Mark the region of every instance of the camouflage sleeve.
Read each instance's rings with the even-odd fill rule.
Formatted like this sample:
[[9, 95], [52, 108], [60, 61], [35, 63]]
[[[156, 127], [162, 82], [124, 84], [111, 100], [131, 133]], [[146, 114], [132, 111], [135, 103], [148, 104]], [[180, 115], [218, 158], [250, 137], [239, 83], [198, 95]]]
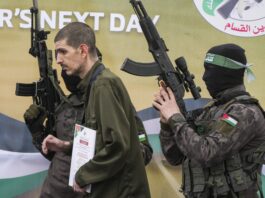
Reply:
[[152, 158], [153, 150], [148, 140], [148, 135], [147, 137], [146, 131], [143, 124], [141, 119], [136, 115], [135, 117], [136, 121], [137, 127], [138, 136], [140, 144], [140, 148], [142, 153], [145, 165], [149, 164]]
[[171, 130], [170, 126], [161, 122], [161, 130], [159, 135], [162, 151], [167, 161], [172, 165], [177, 165], [181, 164], [184, 158], [184, 156], [178, 147], [176, 142], [174, 138], [174, 134]]
[[265, 130], [264, 128], [265, 124], [264, 122], [264, 118], [260, 110], [254, 105], [245, 105], [237, 103], [233, 103], [228, 109], [226, 113], [217, 117], [212, 120], [212, 124], [209, 130], [206, 135], [198, 135], [194, 129], [189, 125], [181, 114], [176, 114], [172, 116], [169, 120], [169, 124], [174, 133], [174, 138], [178, 146], [186, 157], [194, 159], [199, 162], [204, 166], [210, 166], [224, 160], [225, 157], [232, 153], [237, 152], [250, 142], [257, 134], [260, 130], [263, 134]]
[[44, 131], [46, 129], [42, 129], [44, 130], [42, 131], [38, 131], [33, 134], [32, 135], [32, 142], [33, 144], [36, 148], [44, 157], [50, 161], [51, 161], [55, 153], [53, 152], [49, 152], [48, 154], [44, 154], [42, 151], [42, 143], [45, 138], [47, 135]]
[[27, 125], [29, 131], [32, 137], [32, 142], [35, 147], [47, 160], [51, 161], [55, 153], [56, 152], [48, 152], [48, 154], [44, 154], [42, 151], [42, 144], [43, 140], [47, 137], [48, 133], [46, 130], [46, 127], [48, 123], [48, 119], [46, 123], [43, 124], [46, 126], [41, 125], [41, 127], [37, 127], [33, 129], [31, 128]]

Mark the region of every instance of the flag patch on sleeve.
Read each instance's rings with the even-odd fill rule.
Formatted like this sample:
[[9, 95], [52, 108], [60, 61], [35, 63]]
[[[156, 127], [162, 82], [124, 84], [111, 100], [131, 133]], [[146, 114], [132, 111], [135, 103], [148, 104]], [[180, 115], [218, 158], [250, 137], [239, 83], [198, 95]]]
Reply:
[[142, 135], [138, 135], [139, 141], [141, 142], [146, 140], [145, 134], [140, 134]]
[[233, 118], [227, 114], [223, 114], [222, 118], [221, 116], [221, 120], [222, 120], [231, 125], [232, 126], [236, 126], [238, 122], [238, 121]]

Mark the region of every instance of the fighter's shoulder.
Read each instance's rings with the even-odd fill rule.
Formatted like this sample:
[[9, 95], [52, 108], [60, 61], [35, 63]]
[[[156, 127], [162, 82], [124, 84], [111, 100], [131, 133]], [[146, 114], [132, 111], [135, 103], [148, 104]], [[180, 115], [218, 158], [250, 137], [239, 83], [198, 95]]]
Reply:
[[263, 117], [262, 112], [258, 105], [255, 103], [246, 103], [241, 101], [237, 101], [228, 106], [227, 111], [231, 114], [235, 115], [237, 117], [246, 117], [250, 118], [257, 119], [261, 117]]
[[104, 69], [100, 75], [98, 77], [96, 81], [97, 85], [102, 85], [106, 84], [110, 85], [110, 84], [119, 82], [122, 80], [119, 77], [107, 68], [105, 69]]

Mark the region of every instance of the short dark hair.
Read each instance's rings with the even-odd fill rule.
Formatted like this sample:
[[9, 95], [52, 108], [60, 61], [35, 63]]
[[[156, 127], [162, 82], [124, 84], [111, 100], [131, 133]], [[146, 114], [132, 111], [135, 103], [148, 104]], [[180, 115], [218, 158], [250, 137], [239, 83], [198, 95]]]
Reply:
[[66, 43], [72, 47], [77, 48], [82, 44], [85, 44], [90, 47], [90, 53], [94, 55], [96, 55], [96, 41], [95, 34], [92, 28], [88, 25], [84, 23], [80, 22], [71, 22], [61, 29], [56, 35], [54, 39], [54, 42], [60, 41], [61, 40], [66, 39]]

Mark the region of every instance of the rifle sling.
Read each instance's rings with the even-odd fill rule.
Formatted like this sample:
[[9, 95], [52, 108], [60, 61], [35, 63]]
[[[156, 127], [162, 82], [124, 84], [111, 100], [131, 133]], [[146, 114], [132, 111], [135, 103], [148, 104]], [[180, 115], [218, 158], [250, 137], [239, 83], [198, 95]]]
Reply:
[[[105, 69], [105, 66], [102, 64], [100, 64], [94, 71], [90, 80], [88, 84], [87, 91], [85, 99], [85, 109], [86, 109], [89, 99], [89, 97], [91, 89], [93, 83], [96, 79], [99, 74]], [[83, 112], [82, 120], [84, 124], [85, 122], [85, 112]]]

